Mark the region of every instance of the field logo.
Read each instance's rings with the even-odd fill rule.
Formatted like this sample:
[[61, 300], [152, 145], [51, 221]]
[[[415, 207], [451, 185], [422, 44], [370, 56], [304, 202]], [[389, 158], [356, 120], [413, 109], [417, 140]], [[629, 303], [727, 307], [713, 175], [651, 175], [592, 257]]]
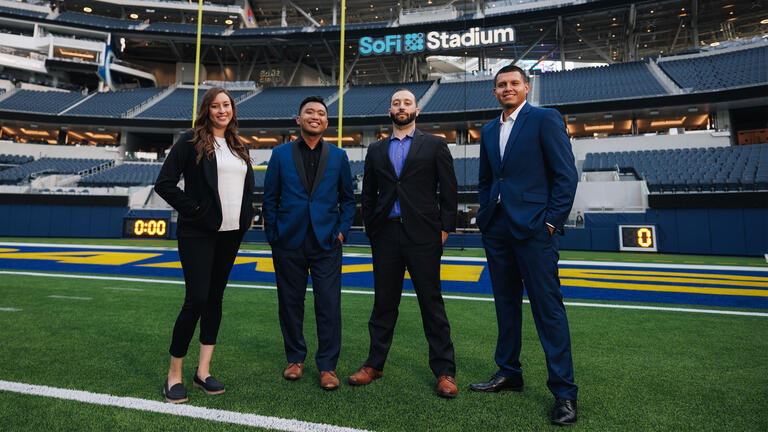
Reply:
[[407, 54], [420, 52], [468, 48], [497, 45], [514, 42], [514, 29], [510, 27], [487, 29], [482, 29], [475, 27], [465, 32], [443, 32], [433, 31], [426, 33], [415, 33], [387, 35], [381, 38], [365, 37], [361, 38], [359, 44], [359, 54], [366, 55]]

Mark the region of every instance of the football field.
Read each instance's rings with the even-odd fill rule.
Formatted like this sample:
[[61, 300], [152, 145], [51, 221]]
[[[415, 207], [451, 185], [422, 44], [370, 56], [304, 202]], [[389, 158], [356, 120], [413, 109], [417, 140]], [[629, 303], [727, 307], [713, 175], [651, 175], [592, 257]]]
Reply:
[[[346, 267], [342, 299], [343, 329], [342, 351], [337, 371], [343, 383], [335, 393], [320, 390], [312, 356], [316, 347], [312, 293], [307, 293], [305, 329], [309, 351], [304, 378], [292, 383], [281, 378], [285, 360], [277, 315], [277, 299], [268, 256], [256, 247], [245, 247], [224, 298], [224, 316], [211, 372], [228, 387], [225, 394], [211, 397], [190, 385], [198, 350], [194, 340], [183, 369], [191, 403], [181, 407], [165, 403], [160, 390], [167, 370], [170, 333], [185, 293], [172, 243], [97, 241], [79, 248], [56, 247], [57, 241], [22, 243], [6, 238], [0, 248], [0, 322], [5, 336], [0, 358], [0, 430], [363, 430], [400, 431], [445, 430], [468, 431], [547, 430], [552, 397], [546, 387], [546, 366], [528, 306], [524, 307], [522, 360], [526, 385], [524, 393], [479, 394], [468, 392], [468, 383], [487, 379], [495, 370], [493, 359], [496, 335], [495, 314], [481, 251], [447, 251], [443, 266], [445, 301], [456, 351], [458, 398], [449, 401], [436, 397], [417, 303], [410, 290], [405, 290], [394, 340], [383, 378], [365, 387], [350, 387], [344, 382], [364, 361], [368, 348], [367, 324], [373, 301], [366, 250], [348, 249], [343, 262]], [[765, 402], [768, 398], [768, 274], [763, 260], [746, 258], [564, 253], [561, 274], [572, 335], [576, 381], [579, 386], [579, 421], [574, 430], [768, 430]]]

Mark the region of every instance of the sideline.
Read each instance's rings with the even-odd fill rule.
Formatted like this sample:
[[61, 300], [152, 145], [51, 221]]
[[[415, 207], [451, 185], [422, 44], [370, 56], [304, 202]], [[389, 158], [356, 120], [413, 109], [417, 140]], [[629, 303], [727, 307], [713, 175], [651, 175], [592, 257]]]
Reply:
[[[701, 313], [725, 315], [768, 317], [768, 313], [760, 312], [689, 308], [654, 306], [613, 304], [603, 303], [567, 302], [563, 304], [572, 307], [588, 307], [620, 309], [666, 311], [675, 312]], [[41, 277], [120, 281], [145, 283], [184, 285], [184, 280], [153, 279], [113, 276], [80, 275], [72, 274], [13, 271], [0, 270], [0, 274]], [[494, 298], [486, 296], [464, 296], [443, 294], [443, 299], [478, 301], [493, 302]], [[276, 286], [268, 285], [263, 285], [228, 283], [227, 287], [276, 290]], [[347, 294], [353, 294], [374, 295], [374, 290], [356, 290], [342, 289], [341, 292]], [[403, 292], [402, 297], [416, 297], [415, 293]], [[529, 304], [528, 300], [522, 301]], [[308, 292], [313, 290], [309, 287]]]
[[283, 431], [300, 432], [308, 431], [313, 432], [365, 432], [364, 430], [325, 424], [273, 417], [208, 408], [191, 405], [173, 404], [164, 402], [128, 397], [120, 397], [111, 395], [14, 382], [0, 380], [0, 390], [17, 393], [56, 398], [106, 406], [110, 406], [207, 420]]

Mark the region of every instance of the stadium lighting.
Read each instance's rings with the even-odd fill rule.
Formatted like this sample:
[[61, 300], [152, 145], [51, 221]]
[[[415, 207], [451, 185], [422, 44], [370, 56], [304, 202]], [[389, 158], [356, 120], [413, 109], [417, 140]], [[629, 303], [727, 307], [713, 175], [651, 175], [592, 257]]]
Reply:
[[684, 123], [688, 116], [684, 116], [678, 120], [659, 120], [651, 121], [650, 124], [651, 127], [661, 127], [659, 126], [668, 127], [682, 127]]
[[614, 124], [612, 123], [608, 123], [610, 124], [590, 125], [585, 125], [583, 129], [587, 132], [609, 131], [614, 129]]
[[24, 128], [20, 128], [20, 131], [27, 135], [36, 136], [50, 136], [48, 132], [46, 131], [33, 130], [29, 130]]
[[233, 23], [233, 20], [231, 19], [227, 19], [226, 21], [225, 19], [225, 24], [230, 25], [234, 24]]
[[761, 20], [760, 23], [761, 24], [765, 25], [768, 24], [768, 18]]
[[138, 19], [138, 14], [134, 13], [132, 13], [129, 15], [131, 19]]
[[83, 8], [83, 11], [86, 13], [90, 13], [92, 12], [92, 8], [86, 6], [86, 7]]
[[59, 53], [64, 56], [89, 59], [91, 60], [95, 59], [95, 54], [91, 53], [86, 53], [74, 51], [70, 51], [62, 49], [59, 49]]
[[712, 47], [716, 47], [720, 45], [720, 43], [716, 41], [714, 42], [713, 42], [709, 45]]

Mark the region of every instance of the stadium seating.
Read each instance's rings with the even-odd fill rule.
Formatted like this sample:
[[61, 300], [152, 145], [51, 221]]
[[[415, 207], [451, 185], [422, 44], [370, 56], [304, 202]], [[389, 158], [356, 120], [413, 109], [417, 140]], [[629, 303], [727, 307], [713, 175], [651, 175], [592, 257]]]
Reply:
[[616, 170], [623, 172], [633, 172], [640, 178], [646, 180], [650, 193], [737, 191], [768, 190], [768, 143], [744, 146], [636, 151], [622, 152], [588, 153], [581, 170], [587, 172], [593, 171]]
[[34, 159], [32, 156], [22, 155], [0, 154], [0, 164], [9, 165], [21, 165], [33, 161]]
[[125, 163], [113, 168], [85, 177], [78, 181], [78, 186], [85, 187], [106, 187], [121, 186], [126, 187], [148, 185], [154, 184], [161, 168], [163, 164], [157, 163]]
[[15, 15], [22, 17], [36, 18], [41, 19], [46, 18], [47, 13], [29, 10], [25, 9], [15, 8], [4, 6], [0, 6], [0, 13]]
[[126, 112], [148, 100], [165, 90], [165, 86], [164, 87], [148, 88], [134, 89], [111, 92], [99, 93], [90, 98], [66, 113], [69, 115], [75, 115], [107, 117], [120, 117]]
[[[378, 116], [386, 116], [390, 97], [397, 88], [406, 88], [412, 91], [418, 100], [422, 97], [433, 83], [429, 82], [407, 83], [401, 84], [385, 84], [362, 86], [354, 86], [344, 93], [344, 115], [353, 117], [377, 115]], [[338, 117], [338, 101], [328, 106], [329, 117]]]
[[[176, 119], [192, 119], [192, 109], [194, 89], [188, 88], [177, 88], [157, 103], [141, 113], [136, 117], [143, 118]], [[229, 92], [236, 101], [248, 93], [248, 91], [242, 91], [230, 90]], [[207, 89], [198, 89], [198, 106], [202, 97]]]
[[674, 61], [674, 57], [660, 60], [658, 64], [680, 87], [694, 91], [702, 91], [768, 83], [768, 46], [746, 49], [719, 54], [703, 55]]
[[55, 18], [57, 19], [55, 20], [72, 24], [100, 27], [110, 29], [130, 30], [143, 23], [142, 21], [107, 17], [89, 14], [84, 14], [72, 12], [63, 12]]
[[326, 99], [334, 94], [338, 91], [338, 87], [330, 86], [317, 86], [309, 87], [269, 88], [241, 103], [237, 105], [238, 118], [278, 118], [282, 119], [296, 117], [300, 102], [306, 97], [312, 95], [320, 96]]
[[562, 72], [553, 72], [541, 74], [538, 81], [540, 88], [540, 105], [549, 105], [589, 101], [629, 98], [669, 94], [656, 79], [645, 63], [641, 62], [631, 62], [592, 68], [583, 68]]
[[498, 109], [498, 102], [492, 93], [493, 85], [493, 80], [442, 83], [438, 86], [437, 90], [421, 111], [425, 113], [474, 111], [494, 109]]
[[455, 158], [453, 161], [454, 169], [457, 179], [458, 189], [461, 191], [477, 190], [478, 179], [479, 175], [479, 158]]
[[57, 114], [85, 97], [84, 95], [78, 92], [43, 91], [29, 90], [19, 90], [0, 102], [0, 110], [32, 112], [40, 113]]
[[36, 175], [63, 174], [76, 174], [84, 172], [113, 163], [113, 161], [105, 159], [87, 159], [53, 158], [42, 158], [0, 172], [0, 184], [17, 184], [26, 182], [31, 176]]

